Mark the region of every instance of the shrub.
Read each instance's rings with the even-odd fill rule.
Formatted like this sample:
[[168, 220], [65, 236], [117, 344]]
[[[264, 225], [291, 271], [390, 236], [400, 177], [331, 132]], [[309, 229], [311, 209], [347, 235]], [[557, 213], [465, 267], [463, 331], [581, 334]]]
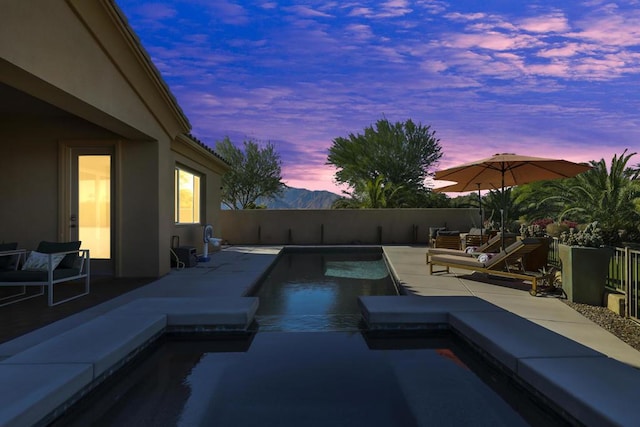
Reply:
[[558, 237], [564, 232], [568, 232], [571, 228], [566, 225], [553, 222], [553, 223], [548, 224], [546, 227], [546, 231], [548, 235], [554, 237]]
[[598, 222], [593, 222], [583, 227], [585, 228], [577, 232], [576, 228], [572, 228], [567, 231], [561, 233], [559, 239], [559, 243], [571, 246], [596, 247], [601, 247], [604, 243], [604, 237], [602, 231], [598, 226]]
[[542, 219], [538, 219], [531, 222], [531, 225], [540, 227], [540, 228], [544, 230], [550, 224], [554, 222], [553, 219], [549, 218], [544, 218]]

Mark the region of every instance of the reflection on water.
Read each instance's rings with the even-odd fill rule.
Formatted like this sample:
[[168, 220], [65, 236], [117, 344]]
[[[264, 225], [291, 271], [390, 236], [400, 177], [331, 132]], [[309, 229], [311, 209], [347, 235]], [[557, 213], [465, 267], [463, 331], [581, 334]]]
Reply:
[[93, 425], [126, 426], [324, 426], [416, 426], [423, 425], [480, 426], [523, 426], [527, 424], [505, 401], [466, 366], [469, 356], [456, 340], [449, 338], [423, 338], [370, 341], [359, 332], [268, 332], [256, 334], [248, 344], [241, 342], [235, 348], [226, 340], [210, 341], [203, 345], [197, 341], [167, 342], [111, 389], [96, 393], [97, 400], [78, 409], [74, 416], [60, 421], [57, 425], [68, 427]]
[[260, 303], [256, 318], [261, 330], [341, 330], [358, 329], [360, 318], [357, 297], [364, 295], [397, 295], [396, 288], [381, 253], [327, 252], [301, 252], [283, 254], [254, 295], [260, 297]]

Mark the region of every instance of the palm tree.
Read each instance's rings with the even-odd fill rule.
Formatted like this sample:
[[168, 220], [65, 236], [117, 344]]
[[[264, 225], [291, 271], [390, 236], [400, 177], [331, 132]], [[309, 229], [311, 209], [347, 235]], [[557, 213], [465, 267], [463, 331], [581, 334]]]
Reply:
[[332, 207], [337, 209], [344, 208], [382, 208], [401, 207], [402, 203], [401, 191], [404, 187], [400, 185], [395, 185], [385, 181], [384, 176], [380, 175], [373, 180], [369, 179], [361, 182], [353, 193], [344, 192], [351, 198], [342, 198], [335, 201]]
[[625, 150], [620, 156], [613, 155], [609, 171], [604, 160], [590, 162], [592, 169], [573, 178], [561, 181], [555, 188], [560, 192], [553, 198], [564, 201], [564, 209], [560, 215], [560, 220], [567, 216], [580, 222], [590, 222], [597, 221], [599, 225], [608, 235], [608, 243], [615, 243], [618, 239], [618, 230], [637, 231], [640, 221], [640, 213], [636, 207], [640, 202], [640, 187], [638, 180], [640, 173], [640, 169], [627, 166], [629, 159], [637, 153], [629, 153]]
[[376, 180], [368, 180], [363, 183], [361, 208], [382, 208], [395, 207], [394, 202], [399, 203], [395, 196], [403, 187], [399, 185], [395, 185], [385, 181], [384, 176], [380, 175], [374, 179]]
[[500, 225], [502, 217], [504, 221], [506, 231], [515, 231], [515, 222], [519, 217], [521, 213], [521, 208], [513, 196], [513, 188], [505, 188], [504, 193], [499, 190], [490, 190], [483, 198], [482, 206], [485, 212], [485, 218], [490, 221], [499, 225]]

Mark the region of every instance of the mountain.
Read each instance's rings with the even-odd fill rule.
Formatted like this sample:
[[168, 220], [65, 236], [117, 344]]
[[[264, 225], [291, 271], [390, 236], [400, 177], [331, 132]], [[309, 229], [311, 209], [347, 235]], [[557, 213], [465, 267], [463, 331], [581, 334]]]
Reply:
[[286, 187], [281, 196], [274, 199], [268, 200], [261, 198], [257, 200], [257, 205], [264, 205], [269, 209], [329, 209], [334, 201], [342, 196], [328, 191], [313, 191], [305, 189]]

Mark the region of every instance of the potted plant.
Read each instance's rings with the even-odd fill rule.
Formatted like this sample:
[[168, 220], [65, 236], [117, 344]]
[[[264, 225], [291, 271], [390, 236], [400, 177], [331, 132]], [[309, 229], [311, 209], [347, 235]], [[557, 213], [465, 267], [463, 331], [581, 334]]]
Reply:
[[559, 236], [559, 256], [562, 266], [562, 287], [566, 293], [569, 301], [599, 306], [603, 305], [605, 285], [610, 259], [613, 253], [612, 248], [603, 246], [603, 237], [601, 229], [597, 227], [597, 222], [593, 222], [578, 232], [573, 228]]

